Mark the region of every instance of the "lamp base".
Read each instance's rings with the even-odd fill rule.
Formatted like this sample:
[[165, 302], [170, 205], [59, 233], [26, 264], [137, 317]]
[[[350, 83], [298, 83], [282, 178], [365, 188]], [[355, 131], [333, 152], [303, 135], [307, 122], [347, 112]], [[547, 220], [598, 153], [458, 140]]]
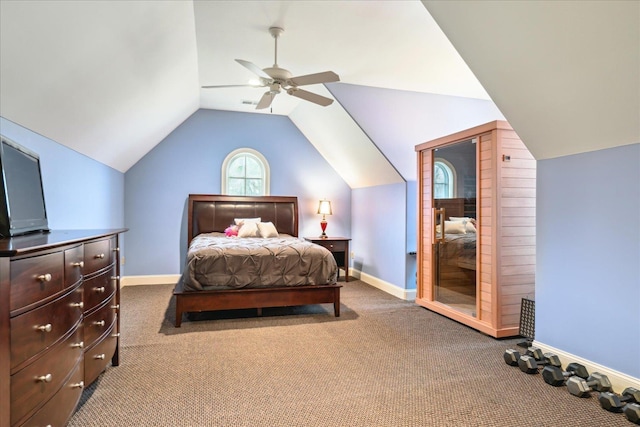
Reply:
[[327, 235], [325, 231], [327, 226], [327, 223], [326, 218], [325, 220], [323, 216], [323, 220], [320, 223], [322, 231], [322, 233], [320, 236], [320, 238], [327, 238]]

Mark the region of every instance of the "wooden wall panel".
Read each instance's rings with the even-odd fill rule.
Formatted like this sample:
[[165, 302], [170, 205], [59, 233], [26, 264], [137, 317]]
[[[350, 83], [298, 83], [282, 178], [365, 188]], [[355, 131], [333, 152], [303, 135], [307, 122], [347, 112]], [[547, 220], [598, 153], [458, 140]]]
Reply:
[[495, 185], [494, 168], [494, 143], [491, 132], [480, 136], [478, 140], [479, 162], [476, 179], [478, 183], [477, 206], [479, 228], [477, 235], [477, 243], [480, 273], [477, 291], [480, 295], [480, 301], [479, 320], [491, 324], [494, 310], [496, 297], [493, 286], [493, 279], [492, 266], [494, 262], [494, 252], [493, 237], [495, 232], [494, 221], [494, 189]]
[[419, 198], [419, 214], [421, 217], [419, 228], [420, 237], [418, 238], [419, 243], [417, 297], [418, 300], [432, 300], [432, 294], [433, 271], [432, 254], [432, 191], [432, 154], [431, 150], [425, 150], [418, 153], [419, 183], [419, 192], [423, 196]]
[[500, 207], [500, 284], [501, 307], [498, 327], [518, 326], [520, 306], [522, 297], [531, 297], [535, 287], [535, 249], [536, 161], [513, 131], [503, 130], [500, 135], [500, 143], [502, 154], [499, 164], [501, 176]]

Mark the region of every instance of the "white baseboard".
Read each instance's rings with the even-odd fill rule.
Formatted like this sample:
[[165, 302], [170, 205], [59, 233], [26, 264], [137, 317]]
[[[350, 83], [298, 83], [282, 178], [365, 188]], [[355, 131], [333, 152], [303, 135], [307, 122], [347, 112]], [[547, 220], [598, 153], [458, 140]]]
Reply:
[[550, 352], [558, 355], [564, 368], [568, 363], [575, 362], [584, 365], [590, 373], [594, 372], [598, 372], [607, 376], [612, 385], [613, 391], [620, 393], [627, 387], [633, 387], [640, 390], [640, 379], [635, 378], [607, 367], [579, 357], [537, 341], [534, 341], [532, 346], [540, 348], [544, 352]]
[[374, 287], [390, 294], [398, 298], [409, 301], [415, 300], [416, 296], [416, 290], [414, 289], [409, 290], [400, 288], [399, 287], [375, 277], [351, 268], [350, 271], [350, 276], [357, 278]]
[[177, 273], [176, 275], [157, 275], [135, 276], [123, 276], [120, 281], [122, 287], [126, 286], [149, 285], [157, 285], [172, 284], [176, 284], [180, 277]]

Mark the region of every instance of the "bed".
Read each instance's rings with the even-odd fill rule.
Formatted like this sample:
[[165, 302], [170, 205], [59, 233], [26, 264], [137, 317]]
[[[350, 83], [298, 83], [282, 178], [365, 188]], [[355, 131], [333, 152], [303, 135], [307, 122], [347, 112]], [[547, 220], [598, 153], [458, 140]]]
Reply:
[[[338, 270], [334, 257], [327, 249], [298, 238], [298, 206], [296, 197], [274, 196], [264, 196], [258, 197], [192, 194], [188, 199], [187, 258], [185, 268], [173, 292], [176, 303], [176, 313], [175, 326], [180, 328], [183, 314], [190, 312], [256, 308], [260, 316], [262, 308], [332, 303], [336, 317], [340, 316], [340, 285], [336, 283]], [[238, 219], [247, 219], [258, 218], [261, 224], [273, 224], [278, 234], [277, 238], [226, 237], [224, 231]], [[298, 273], [287, 259], [287, 250], [292, 249], [305, 271]], [[254, 264], [274, 264], [279, 273], [265, 273]]]
[[[444, 234], [442, 242], [439, 248], [440, 263], [442, 267], [447, 266], [454, 268], [469, 270], [476, 270], [477, 247], [477, 233], [475, 221], [475, 208], [471, 212], [465, 208], [471, 204], [475, 207], [475, 199], [452, 198], [454, 199], [436, 199], [436, 208], [444, 210], [443, 218], [444, 220]], [[438, 234], [441, 232], [440, 223], [437, 227]]]

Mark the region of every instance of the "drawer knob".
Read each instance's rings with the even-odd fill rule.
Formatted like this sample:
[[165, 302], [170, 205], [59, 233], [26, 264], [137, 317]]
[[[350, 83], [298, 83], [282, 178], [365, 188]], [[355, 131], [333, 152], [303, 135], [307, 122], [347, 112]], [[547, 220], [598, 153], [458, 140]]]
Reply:
[[121, 248], [117, 247], [113, 249], [111, 249], [115, 252], [119, 252], [121, 250], [119, 249]]
[[109, 308], [115, 309], [113, 310], [118, 310], [120, 307], [120, 305], [118, 304], [114, 305], [113, 305]]
[[36, 329], [39, 331], [44, 332], [51, 332], [52, 330], [52, 325], [50, 324], [45, 324], [47, 325], [42, 325], [37, 327]]
[[81, 308], [81, 310], [84, 306], [83, 302], [79, 302], [75, 303], [71, 303], [70, 306], [74, 308]]
[[71, 344], [71, 347], [74, 348], [80, 348], [80, 349], [84, 348], [84, 344], [81, 340], [81, 342]]
[[103, 320], [99, 321], [95, 321], [92, 323], [96, 326], [104, 327], [103, 326], [105, 325], [105, 321]]
[[95, 291], [93, 292], [100, 293], [104, 293], [105, 291], [105, 287], [96, 287], [92, 289]]
[[93, 359], [94, 358], [96, 360], [104, 360], [105, 358], [105, 354], [97, 354], [99, 355], [94, 355]]
[[93, 257], [96, 259], [104, 259], [105, 256], [104, 253], [100, 253], [102, 254], [97, 254]]
[[84, 262], [82, 261], [78, 262], [76, 262], [72, 263], [72, 266], [75, 267], [80, 267], [80, 268], [84, 267]]
[[116, 338], [120, 337], [120, 333], [115, 333], [111, 335], [112, 338]]
[[84, 383], [85, 382], [81, 381], [80, 382], [75, 384], [71, 384], [71, 388], [84, 388]]
[[110, 279], [113, 281], [118, 281], [120, 278], [120, 276], [112, 276]]
[[38, 276], [37, 279], [42, 282], [50, 282], [52, 279], [52, 275], [48, 273], [47, 274], [43, 274]]
[[52, 381], [52, 376], [51, 374], [47, 374], [43, 376], [36, 377], [36, 381], [40, 382], [49, 383]]

